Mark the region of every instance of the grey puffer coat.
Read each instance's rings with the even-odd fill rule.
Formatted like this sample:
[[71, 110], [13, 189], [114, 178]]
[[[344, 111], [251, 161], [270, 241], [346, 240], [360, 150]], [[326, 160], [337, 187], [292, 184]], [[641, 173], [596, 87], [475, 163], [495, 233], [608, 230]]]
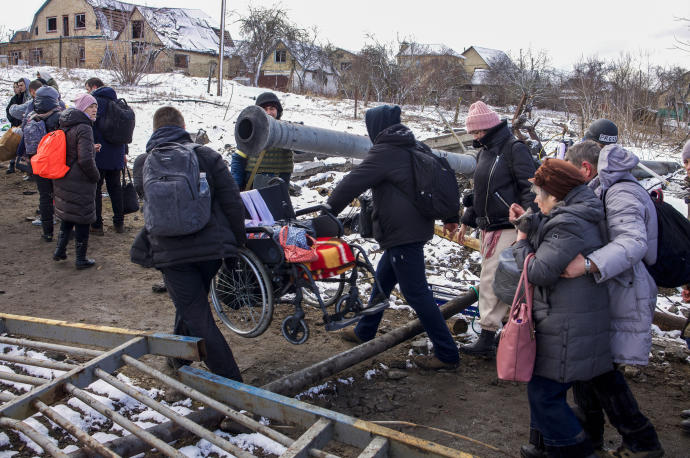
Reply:
[[66, 157], [66, 162], [70, 169], [64, 177], [53, 181], [54, 187], [55, 213], [61, 220], [81, 224], [90, 224], [96, 221], [95, 202], [96, 184], [100, 177], [95, 161], [93, 134], [91, 121], [85, 113], [76, 109], [68, 109], [59, 116], [60, 128], [65, 131], [67, 148]]
[[609, 243], [589, 255], [590, 260], [598, 267], [599, 272], [595, 274], [597, 282], [607, 284], [609, 290], [611, 317], [611, 347], [614, 361], [618, 363], [646, 365], [651, 345], [651, 327], [657, 294], [657, 286], [643, 263], [655, 264], [657, 255], [658, 233], [656, 213], [654, 205], [646, 191], [634, 182], [617, 182], [621, 180], [635, 180], [630, 171], [640, 162], [636, 155], [613, 143], [601, 150], [598, 163], [598, 176], [588, 184], [600, 198], [605, 193], [606, 221]]
[[513, 252], [518, 265], [522, 266], [529, 252], [535, 252], [535, 257], [528, 263], [528, 279], [534, 286], [533, 317], [535, 325], [537, 348], [534, 374], [562, 383], [588, 380], [612, 369], [612, 358], [610, 353], [608, 292], [605, 285], [599, 284], [589, 275], [568, 279], [560, 276], [571, 260], [579, 253], [587, 254], [604, 245], [599, 223], [605, 216], [601, 202], [585, 184], [574, 189], [546, 215], [540, 213], [531, 216], [528, 239], [516, 242]]

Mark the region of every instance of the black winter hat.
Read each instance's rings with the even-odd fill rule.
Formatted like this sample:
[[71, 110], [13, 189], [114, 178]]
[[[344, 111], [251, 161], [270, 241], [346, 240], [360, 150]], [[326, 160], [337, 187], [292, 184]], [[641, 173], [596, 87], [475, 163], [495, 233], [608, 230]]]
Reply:
[[365, 114], [365, 122], [369, 136], [372, 142], [374, 142], [379, 133], [380, 133], [387, 128], [396, 124], [400, 124], [401, 120], [401, 110], [399, 106], [395, 105], [384, 105], [367, 110]]
[[618, 129], [615, 123], [607, 119], [602, 118], [595, 121], [591, 124], [585, 134], [584, 138], [605, 145], [614, 144], [618, 142]]
[[265, 105], [272, 104], [276, 106], [278, 111], [277, 115], [277, 119], [281, 119], [283, 108], [281, 103], [277, 96], [272, 92], [264, 92], [256, 97], [255, 105], [262, 107]]

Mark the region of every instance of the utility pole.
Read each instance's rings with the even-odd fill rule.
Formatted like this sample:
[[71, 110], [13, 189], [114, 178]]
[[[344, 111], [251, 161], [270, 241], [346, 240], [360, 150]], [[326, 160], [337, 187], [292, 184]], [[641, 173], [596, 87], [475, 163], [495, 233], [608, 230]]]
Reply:
[[217, 95], [222, 96], [223, 77], [224, 49], [225, 20], [226, 0], [221, 0], [221, 11], [220, 34], [220, 40], [218, 72], [218, 80]]

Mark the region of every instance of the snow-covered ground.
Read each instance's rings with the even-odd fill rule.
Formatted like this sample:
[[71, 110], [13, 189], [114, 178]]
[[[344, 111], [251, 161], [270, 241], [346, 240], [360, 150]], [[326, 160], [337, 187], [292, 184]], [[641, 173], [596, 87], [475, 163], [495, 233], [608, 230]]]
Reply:
[[[224, 82], [223, 98], [206, 94], [206, 78], [192, 78], [177, 74], [148, 75], [138, 87], [118, 87], [109, 71], [77, 69], [73, 70], [50, 69], [59, 85], [63, 99], [69, 106], [76, 96], [84, 91], [84, 80], [96, 75], [117, 90], [119, 96], [129, 101], [136, 114], [137, 124], [128, 159], [131, 163], [136, 156], [144, 152], [146, 143], [152, 132], [152, 115], [159, 107], [170, 104], [177, 107], [184, 114], [188, 131], [206, 130], [210, 140], [209, 146], [224, 154], [228, 161], [231, 148], [235, 146], [234, 121], [241, 110], [254, 103], [254, 97], [265, 90]], [[352, 100], [336, 100], [278, 92], [284, 108], [283, 120], [366, 136], [366, 129], [361, 114], [358, 120], [353, 118], [354, 104]], [[480, 263], [478, 253], [466, 254], [466, 248], [436, 236], [425, 248], [430, 283], [458, 294], [479, 282], [469, 269], [471, 263]], [[163, 421], [162, 417], [123, 393], [101, 382], [96, 382], [89, 388], [103, 402], [130, 416], [140, 426], [150, 426]], [[337, 171], [328, 171], [295, 182], [302, 188], [302, 194], [292, 202], [297, 209], [325, 201], [316, 188], [332, 189], [345, 173]], [[403, 121], [422, 139], [439, 135], [444, 129], [435, 111], [406, 105], [403, 109]], [[105, 421], [103, 417], [79, 401], [71, 401], [66, 405], [57, 406], [60, 412], [86, 430]], [[0, 100], [6, 101], [12, 96], [12, 81], [22, 77], [34, 77], [37, 68], [0, 68]], [[247, 450], [261, 449], [264, 453], [281, 454], [281, 446], [259, 435], [239, 435], [229, 439]], [[552, 124], [566, 119], [561, 113], [536, 110], [532, 116], [542, 118], [539, 131], [543, 138], [555, 138], [560, 129]], [[186, 456], [204, 457], [210, 454], [228, 456], [204, 440], [181, 450]], [[658, 308], [679, 316], [687, 304], [682, 304], [680, 293], [658, 299]], [[644, 159], [677, 160], [678, 151], [663, 150], [633, 150]], [[377, 243], [354, 236], [349, 239], [363, 246], [375, 265], [381, 255]], [[681, 188], [674, 182], [665, 196], [683, 213], [688, 210], [678, 197]], [[106, 441], [128, 433], [117, 427], [93, 435], [98, 441]], [[7, 434], [0, 433], [0, 456], [11, 456], [18, 452], [10, 449]], [[181, 414], [190, 413], [191, 403], [188, 399], [169, 406]], [[320, 391], [329, 389], [328, 383], [304, 391], [298, 398], [317, 396]], [[681, 342], [678, 332], [663, 332], [656, 328], [652, 331], [659, 337]], [[23, 368], [37, 376], [56, 375], [60, 371]], [[209, 101], [223, 106], [192, 102], [171, 102], [171, 99], [192, 99]], [[23, 354], [23, 350], [2, 344], [0, 351]], [[159, 400], [162, 396], [161, 390], [147, 390], [139, 390]], [[32, 418], [26, 422], [42, 431], [47, 431], [43, 424]], [[31, 387], [18, 383], [6, 383], [23, 392]], [[39, 453], [41, 449], [27, 438], [22, 437], [29, 447]], [[328, 165], [338, 165], [344, 162], [341, 157], [327, 160]], [[400, 299], [390, 299], [393, 307], [406, 307]], [[373, 369], [361, 376], [368, 378], [375, 376], [378, 370]], [[47, 358], [40, 352], [28, 352], [34, 358]], [[0, 371], [13, 371], [12, 365], [0, 365]], [[547, 152], [556, 147], [554, 142], [544, 145]], [[444, 117], [452, 119], [453, 113], [444, 111]], [[337, 383], [356, 383], [348, 378]], [[362, 294], [368, 293], [366, 284], [362, 289]], [[70, 445], [64, 451], [69, 452], [75, 448]], [[128, 382], [125, 376], [119, 375], [120, 380]], [[349, 207], [344, 213], [357, 211]], [[674, 178], [683, 178], [680, 172]]]

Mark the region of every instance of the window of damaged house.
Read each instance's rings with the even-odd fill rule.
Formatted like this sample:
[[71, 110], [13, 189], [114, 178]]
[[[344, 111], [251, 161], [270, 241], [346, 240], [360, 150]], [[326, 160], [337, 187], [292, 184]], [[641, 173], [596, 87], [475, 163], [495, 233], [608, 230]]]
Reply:
[[276, 50], [275, 53], [275, 62], [278, 63], [283, 63], [287, 62], [287, 55], [286, 50]]
[[350, 62], [341, 62], [340, 65], [340, 70], [343, 71], [347, 71], [351, 70], [352, 66], [352, 63]]
[[69, 16], [65, 15], [62, 17], [63, 25], [63, 36], [69, 36]]
[[132, 23], [132, 39], [139, 39], [144, 38], [143, 21], [139, 20], [133, 20]]
[[39, 30], [37, 25], [35, 28], [35, 35], [38, 35], [39, 34]]
[[53, 33], [57, 32], [57, 17], [47, 17], [46, 20], [46, 32], [49, 33]]
[[14, 51], [11, 51], [10, 56], [12, 66], [13, 65], [18, 65], [20, 60], [22, 60], [22, 52], [18, 50]]
[[86, 17], [85, 13], [77, 13], [79, 14], [75, 14], [74, 25], [75, 30], [80, 29], [85, 29], [86, 27]]
[[180, 54], [175, 54], [174, 57], [174, 64], [176, 68], [188, 68], [189, 64], [189, 57], [188, 55]]
[[85, 48], [84, 46], [80, 46], [78, 50], [78, 66], [82, 67], [83, 66], [84, 66], [86, 61], [85, 54]]
[[42, 48], [35, 48], [30, 50], [30, 63], [33, 65], [40, 65], [43, 61], [43, 52]]

